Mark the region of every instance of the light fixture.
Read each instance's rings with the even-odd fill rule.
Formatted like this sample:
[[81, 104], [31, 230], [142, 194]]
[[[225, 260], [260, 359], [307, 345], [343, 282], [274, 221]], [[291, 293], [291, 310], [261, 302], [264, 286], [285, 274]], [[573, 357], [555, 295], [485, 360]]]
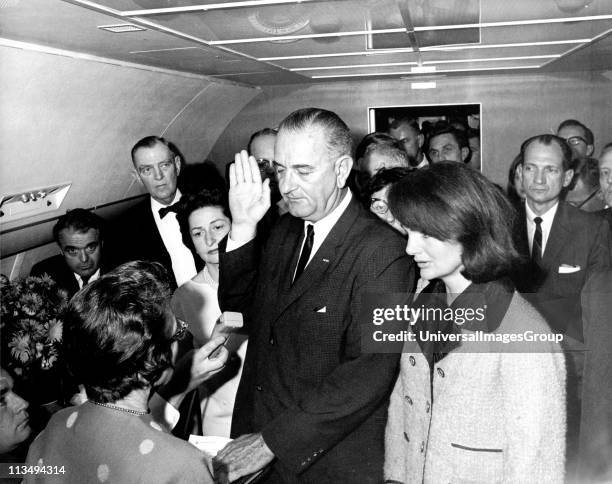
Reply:
[[4, 224], [10, 222], [24, 218], [39, 215], [57, 210], [61, 205], [71, 186], [70, 182], [60, 184], [46, 187], [35, 188], [2, 196], [0, 203], [0, 223]]
[[[379, 72], [373, 73], [348, 74], [328, 75], [321, 75], [309, 76], [313, 79], [338, 78], [365, 77], [379, 76], [418, 75], [410, 71], [400, 71], [398, 72], [387, 72], [383, 73]], [[469, 72], [486, 71], [509, 70], [534, 69], [541, 67], [541, 65], [527, 66], [520, 66], [491, 67], [462, 69], [455, 69], [437, 70], [435, 74], [444, 73], [454, 73]]]
[[435, 73], [436, 71], [436, 67], [434, 66], [428, 66], [418, 65], [416, 66], [411, 68], [411, 73], [416, 74]]
[[434, 81], [430, 81], [428, 82], [412, 82], [411, 85], [411, 89], [416, 90], [435, 89], [436, 87], [436, 82]]
[[134, 24], [126, 23], [127, 24], [104, 25], [96, 27], [102, 30], [108, 31], [114, 33], [123, 33], [141, 31], [146, 31], [147, 29]]

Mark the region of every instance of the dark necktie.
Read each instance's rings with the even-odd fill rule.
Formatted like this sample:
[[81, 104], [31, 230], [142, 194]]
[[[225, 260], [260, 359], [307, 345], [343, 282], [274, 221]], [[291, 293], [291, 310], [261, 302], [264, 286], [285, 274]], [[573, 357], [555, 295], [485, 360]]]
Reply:
[[172, 212], [176, 212], [177, 209], [176, 204], [173, 205], [168, 205], [170, 206], [160, 208], [158, 212], [161, 219], [163, 219], [168, 213]]
[[541, 228], [542, 218], [540, 217], [535, 217], [534, 222], [536, 225], [533, 241], [532, 248], [532, 261], [537, 264], [541, 263], [542, 255], [542, 226]]
[[295, 282], [304, 270], [310, 257], [313, 245], [314, 237], [314, 226], [311, 224], [307, 226], [307, 233], [306, 238], [297, 266], [295, 274], [293, 281]]
[[89, 281], [89, 277], [87, 277], [81, 276], [82, 284], [82, 288], [86, 286], [87, 285]]

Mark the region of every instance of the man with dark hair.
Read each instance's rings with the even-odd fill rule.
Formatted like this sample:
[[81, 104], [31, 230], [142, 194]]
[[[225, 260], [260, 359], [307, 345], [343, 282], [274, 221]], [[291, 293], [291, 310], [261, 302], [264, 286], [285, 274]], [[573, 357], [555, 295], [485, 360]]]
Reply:
[[103, 228], [104, 221], [97, 215], [85, 209], [79, 208], [69, 211], [59, 218], [53, 229], [53, 237], [60, 248], [61, 254], [46, 259], [34, 265], [29, 275], [39, 277], [46, 274], [54, 280], [60, 289], [64, 290], [70, 297], [90, 281], [97, 279], [100, 275], [102, 266], [102, 253], [104, 237]]
[[118, 220], [113, 234], [112, 247], [113, 258], [116, 264], [136, 260], [144, 260], [161, 263], [173, 276], [178, 287], [197, 274], [196, 262], [190, 250], [184, 246], [173, 206], [180, 201], [181, 193], [177, 186], [178, 178], [181, 168], [181, 159], [171, 143], [159, 136], [148, 136], [138, 141], [131, 150], [132, 163], [138, 177], [150, 196], [130, 209]]
[[409, 155], [412, 167], [421, 168], [429, 164], [422, 150], [424, 143], [424, 137], [418, 123], [415, 119], [407, 117], [400, 117], [392, 121], [389, 127], [389, 135], [401, 142], [405, 150]]
[[272, 128], [264, 128], [252, 134], [247, 145], [247, 152], [257, 160], [261, 160], [264, 159], [272, 162], [274, 157], [274, 147], [278, 131]]
[[345, 185], [352, 166], [350, 133], [344, 122], [333, 112], [309, 107], [292, 113], [281, 123], [275, 149], [275, 161], [280, 191], [290, 211], [277, 222], [261, 252], [257, 252], [256, 225], [270, 205], [269, 182], [262, 182], [254, 159], [242, 151], [231, 168], [230, 205], [233, 223], [229, 237], [221, 242], [219, 299], [222, 310], [242, 311], [249, 326], [249, 347], [233, 414], [232, 433], [237, 438], [217, 455], [215, 468], [231, 481], [272, 464], [268, 482], [302, 482], [331, 483], [345, 482], [378, 483], [382, 481], [384, 426], [389, 395], [397, 373], [398, 354], [362, 354], [359, 311], [366, 293], [407, 291], [413, 281], [414, 269], [404, 252], [404, 240], [389, 227], [366, 212]]
[[580, 158], [592, 156], [594, 149], [594, 136], [591, 130], [578, 120], [572, 119], [567, 119], [560, 124], [557, 130], [557, 136], [566, 140], [570, 146], [576, 158]]
[[580, 409], [579, 399], [583, 361], [583, 347], [577, 343], [583, 341], [582, 318], [580, 300], [581, 291], [593, 273], [610, 269], [610, 229], [605, 220], [595, 214], [584, 212], [560, 200], [562, 190], [569, 185], [573, 177], [571, 148], [564, 139], [554, 135], [546, 134], [532, 137], [525, 141], [521, 148], [521, 159], [522, 185], [527, 198], [516, 232], [516, 246], [530, 264], [516, 278], [517, 286], [545, 317], [553, 330], [566, 335], [563, 346], [569, 351], [567, 357], [568, 463], [575, 457]]
[[465, 132], [454, 127], [443, 121], [434, 125], [427, 144], [427, 154], [430, 162], [435, 163], [442, 161], [452, 161], [465, 163], [470, 153], [470, 150], [467, 136]]
[[[549, 134], [531, 137], [521, 146], [522, 164], [520, 168], [522, 175], [522, 185], [526, 195], [525, 209], [518, 235], [518, 246], [532, 262], [530, 273], [520, 281], [519, 288], [526, 292], [537, 293], [543, 302], [562, 299], [572, 303], [561, 319], [558, 311], [548, 312], [549, 322], [555, 329], [563, 330], [573, 320], [579, 320], [580, 315], [578, 298], [584, 284], [591, 274], [598, 270], [607, 270], [610, 266], [610, 232], [606, 222], [596, 215], [584, 212], [560, 200], [562, 190], [571, 183], [573, 175], [571, 149], [564, 139]], [[557, 305], [548, 309], [559, 309]]]

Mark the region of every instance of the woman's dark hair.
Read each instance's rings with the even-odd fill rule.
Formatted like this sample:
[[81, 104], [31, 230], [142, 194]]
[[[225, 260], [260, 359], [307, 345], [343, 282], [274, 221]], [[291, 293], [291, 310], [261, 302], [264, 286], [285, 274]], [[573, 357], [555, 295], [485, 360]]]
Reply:
[[462, 274], [465, 278], [476, 283], [488, 282], [510, 274], [513, 266], [521, 260], [514, 246], [511, 232], [516, 216], [515, 211], [502, 191], [477, 171], [457, 162], [439, 162], [422, 169], [415, 170], [391, 187], [388, 197], [389, 206], [394, 217], [406, 227], [443, 241], [451, 240], [459, 242], [463, 248], [462, 260], [464, 267]]
[[392, 185], [411, 173], [413, 170], [412, 168], [396, 167], [386, 169], [381, 169], [370, 178], [364, 187], [362, 197], [369, 208], [370, 203], [370, 199], [373, 194], [378, 191], [389, 185]]
[[179, 224], [184, 245], [189, 248], [195, 257], [199, 257], [192, 242], [189, 224], [189, 216], [196, 210], [207, 207], [218, 207], [222, 209], [224, 215], [231, 219], [231, 215], [226, 191], [216, 188], [211, 189], [206, 189], [194, 194], [183, 196], [177, 208], [177, 220]]
[[520, 153], [513, 159], [508, 172], [508, 176], [506, 190], [507, 195], [511, 202], [517, 207], [522, 201], [521, 197], [517, 191], [515, 185], [515, 179], [516, 173], [519, 168], [522, 164], [523, 159]]
[[84, 386], [90, 399], [103, 403], [115, 401], [124, 397], [134, 390], [154, 384], [172, 364], [171, 331], [168, 321], [171, 313], [169, 304], [172, 293], [170, 279], [162, 264], [142, 261], [134, 261], [122, 265], [87, 285], [72, 298], [64, 315], [64, 327], [63, 342], [67, 365], [70, 372]]

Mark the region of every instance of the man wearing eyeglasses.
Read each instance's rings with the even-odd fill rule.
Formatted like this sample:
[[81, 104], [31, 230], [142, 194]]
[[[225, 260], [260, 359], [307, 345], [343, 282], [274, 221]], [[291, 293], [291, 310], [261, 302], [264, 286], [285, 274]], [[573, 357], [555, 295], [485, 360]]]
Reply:
[[181, 285], [197, 274], [196, 262], [190, 250], [183, 244], [180, 229], [174, 208], [181, 198], [181, 193], [177, 186], [179, 174], [181, 170], [181, 159], [172, 143], [158, 136], [148, 136], [136, 142], [131, 152], [132, 162], [138, 178], [150, 196], [127, 211], [117, 223], [111, 241], [114, 264], [137, 260], [144, 260], [160, 263], [173, 274], [177, 286]]
[[594, 137], [592, 131], [582, 123], [574, 119], [569, 119], [562, 122], [557, 129], [557, 135], [567, 141], [573, 152], [575, 158], [582, 158], [591, 156], [594, 150]]
[[60, 248], [61, 254], [46, 259], [34, 265], [30, 275], [40, 277], [46, 274], [54, 280], [60, 289], [65, 291], [69, 298], [89, 282], [96, 279], [100, 276], [101, 270], [103, 239], [103, 220], [92, 212], [81, 208], [77, 208], [70, 211], [58, 219], [53, 229], [53, 236]]

